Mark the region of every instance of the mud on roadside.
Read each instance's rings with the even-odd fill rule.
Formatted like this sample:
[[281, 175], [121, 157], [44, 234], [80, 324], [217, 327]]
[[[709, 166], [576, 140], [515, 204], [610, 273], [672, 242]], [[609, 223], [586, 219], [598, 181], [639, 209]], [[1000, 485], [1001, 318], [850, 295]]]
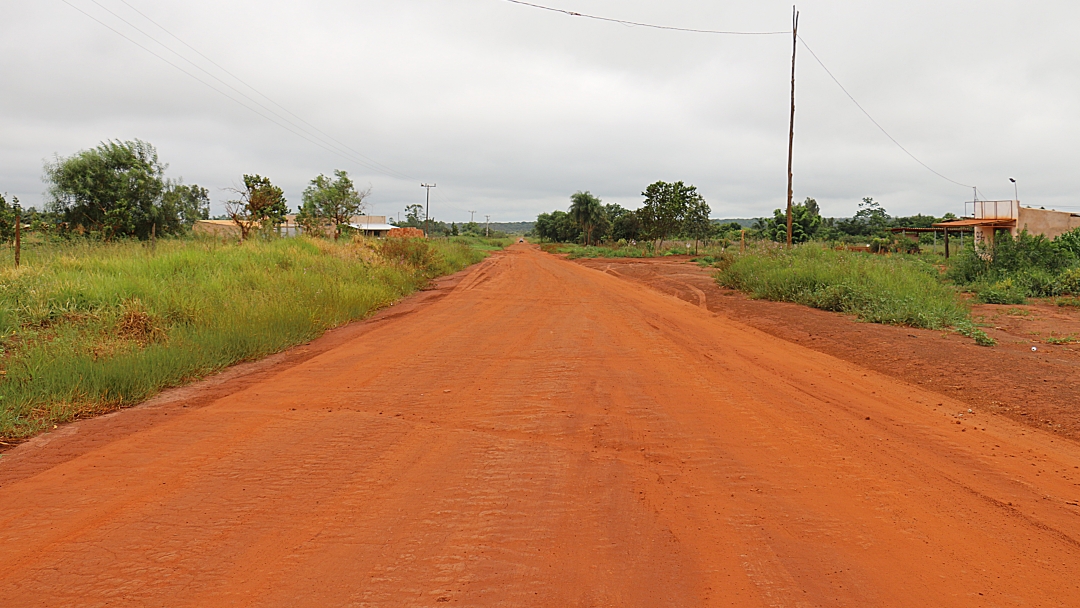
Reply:
[[955, 333], [863, 323], [849, 316], [817, 310], [800, 305], [749, 299], [744, 294], [718, 286], [710, 270], [690, 261], [689, 255], [646, 259], [578, 259], [577, 263], [657, 289], [785, 340], [836, 357], [967, 403], [976, 416], [986, 411], [998, 413], [1031, 426], [1053, 431], [1074, 440], [1080, 440], [1080, 344], [1072, 343], [1074, 337], [1080, 339], [1080, 308], [1058, 306], [1045, 302], [1023, 305], [975, 305], [973, 317], [998, 344], [993, 347], [979, 347], [971, 340]]

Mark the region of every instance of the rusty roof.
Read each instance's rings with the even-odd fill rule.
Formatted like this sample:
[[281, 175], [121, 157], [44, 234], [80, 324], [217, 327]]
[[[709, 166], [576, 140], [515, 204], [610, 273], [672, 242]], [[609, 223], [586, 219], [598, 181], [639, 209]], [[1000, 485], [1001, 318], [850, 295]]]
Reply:
[[979, 219], [970, 218], [972, 219], [963, 219], [937, 223], [933, 224], [934, 227], [950, 228], [955, 227], [983, 226], [1002, 227], [1013, 227], [1017, 224], [1015, 219], [1007, 219], [1003, 218], [995, 219], [993, 218]]

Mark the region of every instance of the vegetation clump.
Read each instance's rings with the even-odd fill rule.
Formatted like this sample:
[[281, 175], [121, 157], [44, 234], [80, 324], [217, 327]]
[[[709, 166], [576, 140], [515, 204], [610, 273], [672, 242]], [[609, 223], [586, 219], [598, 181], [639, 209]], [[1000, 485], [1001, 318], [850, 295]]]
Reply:
[[737, 256], [727, 262], [718, 274], [719, 282], [728, 287], [744, 291], [757, 298], [798, 303], [825, 310], [852, 314], [865, 321], [934, 329], [953, 327], [968, 320], [968, 313], [955, 292], [936, 278], [937, 270], [931, 265], [916, 259], [872, 256], [806, 245], [790, 249], [761, 250], [751, 255]]
[[366, 316], [426, 284], [434, 276], [454, 272], [485, 257], [484, 250], [501, 246], [499, 241], [396, 239], [341, 239], [337, 241], [302, 237], [283, 239], [251, 239], [242, 243], [196, 238], [159, 240], [154, 248], [130, 239], [107, 242], [87, 239], [63, 240], [27, 247], [22, 267], [0, 266], [0, 441], [23, 438], [59, 422], [140, 402], [164, 388], [179, 385], [241, 361], [256, 359], [317, 337], [327, 329]]
[[996, 235], [993, 245], [977, 250], [973, 247], [967, 247], [954, 258], [947, 271], [947, 277], [963, 288], [973, 291], [980, 302], [994, 304], [1023, 304], [1028, 297], [1080, 296], [1080, 228], [1051, 240], [1042, 235], [1033, 235], [1024, 230], [1014, 238], [1004, 231]]

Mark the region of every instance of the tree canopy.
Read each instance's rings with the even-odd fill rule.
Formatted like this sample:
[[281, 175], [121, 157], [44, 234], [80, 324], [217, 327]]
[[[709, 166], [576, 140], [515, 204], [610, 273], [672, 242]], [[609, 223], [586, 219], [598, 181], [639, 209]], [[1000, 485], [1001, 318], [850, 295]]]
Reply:
[[587, 191], [579, 191], [571, 196], [571, 203], [569, 214], [577, 225], [581, 227], [584, 234], [586, 247], [592, 244], [592, 236], [596, 227], [604, 221], [604, 209], [601, 204], [601, 200]]
[[45, 166], [45, 180], [49, 185], [47, 207], [72, 227], [81, 227], [109, 238], [124, 236], [148, 237], [156, 224], [160, 233], [179, 226], [176, 216], [163, 207], [162, 201], [166, 188], [164, 173], [167, 166], [160, 162], [155, 147], [140, 140], [103, 142], [96, 148], [81, 151], [69, 157], [57, 157]]
[[243, 175], [244, 189], [233, 188], [233, 192], [237, 194], [237, 198], [226, 202], [226, 213], [239, 228], [241, 233], [241, 240], [245, 240], [253, 229], [259, 227], [278, 226], [283, 223], [288, 210], [287, 203], [281, 188], [273, 185], [269, 179], [258, 175]]
[[359, 192], [345, 170], [334, 170], [334, 180], [322, 174], [312, 180], [303, 193], [298, 221], [311, 225], [326, 221], [334, 226], [336, 240], [340, 235], [342, 225], [348, 224], [350, 218], [364, 210], [364, 199], [370, 195], [371, 187]]
[[694, 186], [685, 184], [681, 181], [670, 183], [658, 181], [647, 187], [642, 194], [645, 198], [643, 206], [636, 212], [641, 223], [643, 237], [659, 241], [661, 245], [663, 240], [683, 227], [688, 213], [692, 208], [700, 209], [703, 204], [707, 214], [708, 207]]
[[[818, 204], [815, 199], [809, 197], [802, 203], [796, 203], [792, 205], [792, 242], [797, 244], [809, 241], [817, 235], [823, 224]], [[773, 217], [762, 222], [761, 229], [763, 237], [778, 242], [787, 242], [787, 215], [785, 210], [775, 209]]]

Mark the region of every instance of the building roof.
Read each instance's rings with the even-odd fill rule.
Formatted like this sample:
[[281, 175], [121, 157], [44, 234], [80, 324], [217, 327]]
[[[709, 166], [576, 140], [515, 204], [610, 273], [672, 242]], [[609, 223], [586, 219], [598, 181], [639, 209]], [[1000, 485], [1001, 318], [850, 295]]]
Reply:
[[388, 231], [396, 227], [386, 223], [380, 223], [374, 222], [368, 223], [364, 223], [350, 223], [349, 226], [355, 229], [359, 230], [382, 231]]
[[1017, 224], [1015, 219], [1002, 219], [987, 218], [985, 219], [962, 219], [932, 224], [936, 227], [950, 228], [954, 227], [984, 226], [1001, 227], [1013, 227]]

